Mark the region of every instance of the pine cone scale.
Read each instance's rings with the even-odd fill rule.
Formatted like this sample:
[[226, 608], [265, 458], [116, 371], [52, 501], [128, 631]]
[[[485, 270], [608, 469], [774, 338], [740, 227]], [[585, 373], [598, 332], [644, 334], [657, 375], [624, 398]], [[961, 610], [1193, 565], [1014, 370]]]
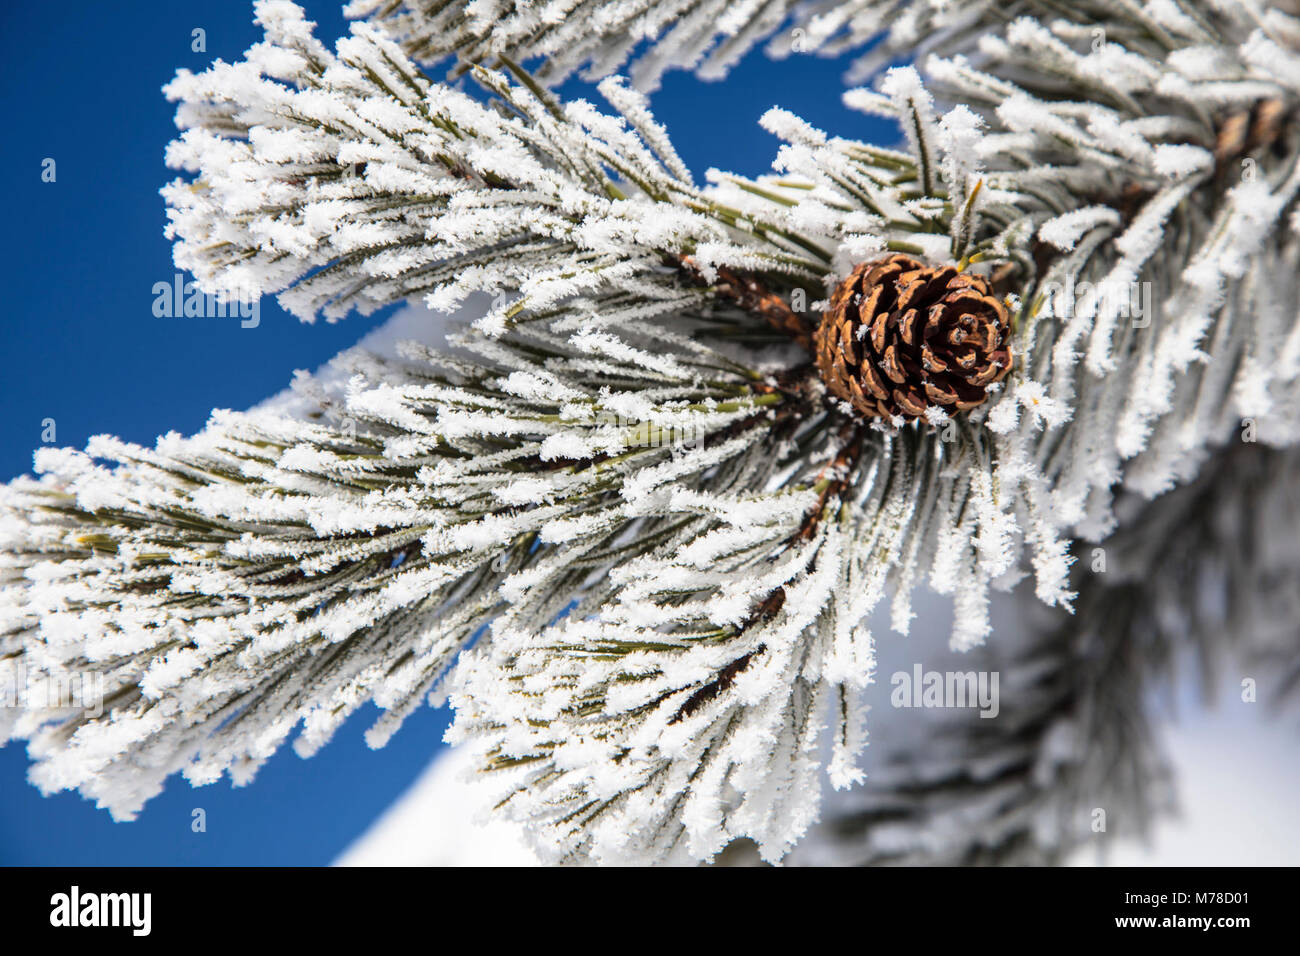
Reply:
[[912, 420], [922, 417], [932, 405], [952, 412], [973, 409], [988, 399], [988, 387], [1001, 380], [1011, 370], [1010, 325], [1007, 308], [994, 294], [987, 278], [957, 271], [953, 266], [929, 267], [910, 257], [897, 254], [859, 265], [831, 296], [830, 305], [813, 338], [819, 371], [831, 393], [849, 404], [860, 416]]

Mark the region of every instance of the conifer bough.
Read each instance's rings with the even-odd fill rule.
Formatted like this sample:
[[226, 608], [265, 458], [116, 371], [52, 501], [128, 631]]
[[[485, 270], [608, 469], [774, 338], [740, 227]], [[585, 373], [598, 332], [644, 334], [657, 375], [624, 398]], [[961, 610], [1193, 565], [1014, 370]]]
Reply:
[[[866, 44], [889, 11], [890, 35], [871, 55], [916, 59], [844, 94], [849, 106], [898, 119], [907, 141], [896, 150], [829, 135], [776, 108], [761, 123], [782, 141], [771, 175], [751, 178], [714, 171], [699, 185], [634, 87], [610, 77], [599, 84], [611, 112], [544, 88], [580, 61], [603, 75], [621, 61], [619, 31], [654, 27], [654, 4], [584, 3], [558, 25], [532, 4], [354, 3], [352, 12], [374, 15], [330, 50], [291, 2], [256, 3], [265, 37], [240, 60], [169, 83], [181, 132], [166, 158], [183, 175], [163, 189], [177, 261], [210, 293], [269, 293], [307, 321], [413, 300], [447, 312], [485, 291], [493, 303], [442, 350], [409, 346], [396, 358], [351, 353], [324, 379], [301, 378], [294, 405], [215, 417], [196, 437], [163, 437], [153, 450], [99, 437], [84, 452], [41, 450], [37, 477], [14, 480], [0, 498], [0, 685], [101, 674], [105, 705], [0, 709], [0, 734], [27, 739], [42, 789], [73, 789], [130, 818], [174, 775], [246, 782], [289, 736], [308, 755], [367, 702], [384, 712], [367, 739], [381, 745], [415, 707], [449, 697], [457, 713], [451, 733], [501, 785], [497, 811], [523, 821], [550, 860], [704, 860], [743, 837], [778, 861], [818, 817], [823, 776], [840, 789], [863, 780], [864, 702], [883, 630], [907, 634], [919, 583], [954, 600], [953, 647], [968, 650], [989, 638], [988, 592], [1018, 585], [1049, 607], [1072, 607], [1071, 543], [1104, 538], [1123, 521], [1116, 496], [1156, 497], [1191, 478], [1250, 422], [1260, 441], [1281, 447], [1300, 443], [1300, 323], [1297, 319], [1300, 24], [1292, 13], [1246, 0], [997, 4], [851, 1], [810, 4], [813, 46]], [[724, 30], [709, 70], [776, 28], [788, 6], [706, 3], [666, 34], [692, 62]], [[896, 305], [936, 307], [934, 337], [883, 304], [889, 287], [854, 267], [900, 253], [925, 286], [904, 285]], [[833, 297], [821, 334], [822, 381], [803, 349], [815, 331], [793, 300]], [[432, 80], [421, 66], [465, 50], [475, 93]], [[1152, 308], [1135, 322], [1124, 290], [1146, 283]], [[877, 303], [854, 316], [842, 300], [847, 283]], [[538, 55], [541, 81], [514, 63]]]

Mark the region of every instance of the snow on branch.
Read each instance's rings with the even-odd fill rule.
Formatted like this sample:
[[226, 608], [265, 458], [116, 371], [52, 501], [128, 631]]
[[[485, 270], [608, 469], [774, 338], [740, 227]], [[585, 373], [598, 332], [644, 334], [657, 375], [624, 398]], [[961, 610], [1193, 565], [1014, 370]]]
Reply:
[[638, 89], [654, 90], [669, 69], [695, 70], [709, 78], [721, 77], [741, 57], [780, 26], [800, 0], [567, 0], [561, 4], [532, 0], [506, 4], [477, 2], [458, 4], [429, 0], [353, 0], [344, 7], [347, 16], [370, 19], [395, 37], [415, 61], [430, 64], [456, 57], [456, 71], [465, 63], [485, 63], [503, 55], [518, 59], [544, 58], [537, 75], [552, 86], [585, 67], [584, 76], [607, 76], [628, 66]]
[[173, 772], [205, 784], [226, 772], [242, 784], [301, 723], [295, 749], [310, 755], [359, 707], [371, 700], [385, 710], [370, 739], [377, 746], [434, 690], [460, 652], [510, 600], [514, 613], [526, 615], [558, 594], [574, 594], [619, 558], [619, 543], [635, 525], [642, 537], [621, 551], [636, 554], [700, 524], [741, 523], [747, 513], [788, 514], [801, 498], [794, 489], [730, 491], [735, 482], [776, 466], [765, 424], [785, 413], [780, 392], [754, 390], [755, 376], [701, 348], [657, 351], [677, 364], [647, 371], [632, 356], [609, 348], [599, 359], [561, 338], [537, 333], [492, 342], [475, 363], [423, 355], [369, 383], [358, 377], [315, 424], [264, 413], [220, 413], [194, 438], [164, 437], [153, 450], [99, 437], [82, 452], [44, 450], [37, 458], [41, 476], [8, 485], [0, 509], [4, 549], [0, 572], [0, 677], [18, 687], [93, 677], [103, 686], [102, 707], [46, 707], [34, 700], [0, 712], [0, 734], [30, 738], [34, 781], [47, 790], [77, 788], [120, 817], [130, 818]]
[[[612, 52], [560, 29], [640, 24], [674, 5], [598, 4], [565, 20], [539, 4], [384, 5], [406, 49], [370, 23], [327, 51], [291, 3], [258, 3], [266, 38], [242, 60], [169, 84], [183, 132], [167, 159], [192, 175], [165, 188], [178, 261], [212, 290], [275, 292], [298, 315], [334, 317], [416, 297], [445, 310], [480, 290], [497, 298], [449, 352], [413, 351], [402, 366], [372, 362], [310, 422], [223, 413], [194, 439], [166, 438], [152, 451], [105, 439], [82, 452], [42, 453], [43, 478], [10, 484], [0, 514], [0, 676], [103, 674], [105, 708], [5, 711], [3, 731], [30, 738], [42, 786], [78, 789], [128, 816], [173, 773], [244, 780], [301, 722], [306, 753], [367, 700], [385, 709], [374, 743], [449, 678], [458, 735], [502, 781], [503, 809], [530, 823], [553, 859], [704, 859], [741, 836], [779, 860], [816, 818], [822, 758], [836, 787], [860, 780], [861, 691], [872, 678], [876, 637], [864, 622], [888, 598], [892, 629], [906, 633], [918, 583], [954, 598], [953, 648], [972, 649], [989, 635], [988, 592], [1030, 576], [1041, 604], [1074, 608], [1071, 541], [1111, 534], [1122, 489], [1152, 497], [1189, 478], [1245, 424], [1268, 445], [1300, 441], [1300, 373], [1297, 88], [1293, 18], [1244, 3], [1119, 5], [1084, 0], [1074, 21], [1055, 3], [859, 3], [809, 7], [827, 50], [882, 22], [936, 54], [846, 95], [850, 105], [898, 117], [907, 141], [895, 150], [829, 135], [777, 107], [761, 122], [783, 141], [771, 175], [750, 179], [715, 170], [697, 187], [640, 95], [614, 79], [602, 85], [617, 114], [558, 100], [509, 58], [563, 36], [576, 61]], [[1012, 366], [977, 405], [959, 414], [929, 407], [917, 421], [863, 419], [826, 389], [801, 345], [845, 275], [885, 253], [904, 253], [955, 274], [978, 271], [1007, 310]], [[473, 60], [490, 48], [506, 72], [472, 68], [489, 101], [429, 80], [416, 67], [424, 23], [443, 25]], [[738, 37], [778, 9], [740, 3], [718, 24]]]
[[492, 102], [428, 80], [393, 43], [368, 24], [357, 24], [332, 54], [313, 39], [298, 10], [280, 3], [261, 3], [257, 8], [268, 37], [236, 65], [218, 64], [200, 75], [182, 71], [165, 91], [181, 104], [177, 118], [184, 133], [167, 149], [168, 164], [194, 174], [164, 188], [177, 265], [194, 272], [206, 290], [279, 294], [282, 305], [306, 320], [321, 314], [331, 319], [419, 296], [439, 310], [452, 310], [472, 291], [488, 291], [500, 300], [482, 325], [495, 331], [571, 297], [615, 288], [641, 305], [686, 307], [700, 295], [681, 288], [674, 262], [704, 247], [712, 261], [812, 278], [820, 264], [813, 246], [766, 224], [759, 214], [742, 222], [699, 190], [639, 96], [611, 79], [601, 88], [623, 114], [606, 115], [583, 101], [560, 104], [516, 68], [513, 83], [503, 74], [476, 67], [474, 76]]

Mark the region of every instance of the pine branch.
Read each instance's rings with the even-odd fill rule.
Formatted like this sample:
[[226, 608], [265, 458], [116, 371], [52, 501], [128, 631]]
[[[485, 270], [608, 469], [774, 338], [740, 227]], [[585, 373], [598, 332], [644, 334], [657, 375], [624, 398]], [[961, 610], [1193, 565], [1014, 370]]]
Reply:
[[[657, 534], [707, 521], [695, 505], [653, 501], [654, 474], [672, 465], [676, 487], [702, 494], [726, 481], [716, 471], [737, 457], [770, 456], [767, 427], [789, 415], [783, 392], [751, 387], [758, 376], [699, 346], [659, 355], [657, 370], [629, 357], [603, 357], [533, 332], [477, 345], [480, 365], [426, 356], [368, 387], [356, 388], [316, 426], [259, 414], [222, 414], [193, 439], [163, 438], [155, 451], [100, 438], [85, 453], [41, 453], [42, 480], [19, 480], [6, 491], [0, 669], [18, 687], [98, 675], [104, 682], [108, 708], [6, 709], [4, 733], [31, 737], [35, 780], [45, 789], [79, 788], [121, 817], [131, 817], [174, 771], [204, 783], [226, 771], [245, 781], [301, 720], [300, 753], [313, 753], [352, 712], [371, 699], [387, 711], [370, 737], [377, 745], [431, 692], [459, 653], [502, 609], [507, 593], [517, 611], [558, 593], [581, 594], [584, 580], [654, 546]], [[665, 436], [691, 434], [692, 448]], [[638, 539], [615, 546], [635, 526]]]
[[[613, 80], [601, 86], [619, 116], [555, 98], [495, 46], [505, 74], [473, 69], [491, 104], [423, 77], [395, 42], [367, 24], [328, 52], [291, 4], [258, 4], [267, 38], [241, 61], [171, 83], [184, 132], [168, 159], [194, 175], [166, 187], [177, 259], [211, 291], [274, 292], [299, 315], [336, 317], [417, 296], [446, 309], [476, 290], [498, 296], [485, 319], [455, 342], [471, 359], [432, 355], [356, 385], [317, 425], [225, 415], [193, 440], [165, 439], [155, 452], [101, 441], [90, 456], [45, 454], [46, 478], [7, 490], [0, 660], [53, 678], [104, 669], [110, 693], [106, 712], [22, 710], [12, 731], [32, 739], [44, 787], [77, 787], [128, 816], [176, 769], [204, 781], [230, 769], [242, 780], [303, 720], [308, 751], [367, 699], [391, 710], [377, 740], [450, 673], [459, 734], [503, 780], [505, 803], [559, 859], [704, 859], [737, 839], [752, 838], [768, 860], [784, 855], [817, 816], [823, 725], [831, 742], [828, 776], [840, 788], [861, 780], [862, 693], [875, 665], [868, 615], [889, 595], [892, 629], [906, 634], [918, 582], [955, 597], [955, 648], [985, 641], [989, 587], [1031, 573], [1041, 603], [1072, 606], [1070, 539], [1111, 533], [1120, 489], [1154, 497], [1188, 478], [1249, 419], [1264, 441], [1281, 446], [1300, 440], [1296, 203], [1300, 182], [1296, 21], [1239, 3], [1186, 19], [1126, 6], [1007, 21], [1003, 7], [960, 2], [939, 22], [929, 88], [913, 68], [894, 69], [847, 101], [898, 118], [908, 142], [896, 151], [827, 135], [777, 108], [762, 123], [784, 141], [772, 177], [716, 175], [697, 188], [638, 95]], [[854, 267], [892, 250], [959, 270], [988, 270], [1008, 289], [1014, 370], [973, 409], [867, 422], [825, 389], [796, 348], [759, 348], [772, 325], [802, 340], [822, 304], [796, 300], [836, 289]], [[1215, 162], [1236, 116], [1275, 100], [1283, 105], [1242, 142], [1257, 175], [1233, 185]], [[1152, 293], [1139, 323], [1109, 291], [1138, 283]], [[928, 6], [904, 5], [896, 24], [930, 23]], [[1058, 290], [1069, 280], [1093, 285], [1075, 298]], [[1087, 45], [1094, 23], [1107, 31], [1102, 48]]]
[[490, 105], [428, 79], [388, 39], [363, 24], [331, 54], [316, 42], [292, 7], [259, 5], [267, 37], [240, 65], [219, 65], [199, 76], [182, 71], [166, 92], [182, 102], [177, 121], [185, 131], [168, 151], [169, 164], [197, 174], [193, 182], [178, 180], [165, 189], [178, 266], [194, 271], [205, 290], [245, 295], [279, 292], [284, 306], [307, 320], [319, 313], [333, 319], [421, 295], [439, 309], [452, 309], [473, 291], [488, 291], [502, 300], [482, 322], [492, 332], [542, 314], [573, 295], [587, 295], [604, 313], [699, 308], [705, 292], [680, 285], [665, 261], [692, 254], [705, 263], [768, 271], [808, 283], [819, 277], [825, 255], [816, 244], [751, 210], [730, 210], [696, 187], [638, 96], [610, 79], [600, 88], [622, 110], [619, 116], [602, 115], [585, 103], [560, 104], [507, 61], [520, 83], [512, 85], [504, 75], [475, 67], [473, 77], [494, 100]]
[[[1153, 726], [1153, 698], [1191, 664], [1208, 704], [1228, 664], [1244, 674], [1285, 674], [1276, 664], [1294, 656], [1295, 603], [1300, 574], [1293, 543], [1300, 518], [1296, 498], [1298, 453], [1240, 443], [1216, 453], [1195, 481], [1151, 502], [1129, 497], [1120, 531], [1102, 543], [1103, 566], [1094, 557], [1078, 565], [1075, 577], [1080, 597], [1076, 615], [1047, 617], [1021, 601], [1031, 629], [1023, 648], [991, 646], [978, 652], [967, 666], [1001, 670], [999, 719], [948, 722], [925, 752], [910, 751], [888, 740], [863, 789], [832, 799], [825, 818], [789, 859], [793, 864], [1058, 865], [1084, 845], [1146, 836], [1154, 820], [1173, 809], [1177, 795]], [[1295, 689], [1281, 676], [1260, 682], [1261, 704], [1282, 711], [1295, 703]], [[1097, 807], [1106, 810], [1105, 836], [1093, 831]]]
[[[453, 77], [463, 71], [466, 63], [483, 63], [503, 54], [521, 61], [533, 57], [545, 57], [538, 75], [550, 85], [557, 85], [580, 68], [600, 77], [620, 70], [635, 57], [631, 73], [640, 89], [654, 89], [667, 69], [697, 69], [701, 76], [720, 77], [745, 52], [777, 28], [796, 4], [795, 0], [750, 0], [739, 4], [721, 0], [666, 0], [662, 2], [586, 0], [565, 3], [562, 17], [529, 0], [493, 6], [448, 4], [437, 0], [353, 0], [344, 9], [348, 16], [369, 19], [400, 40], [407, 53], [418, 62], [431, 64], [454, 57]], [[638, 51], [642, 38], [651, 38], [647, 49]]]

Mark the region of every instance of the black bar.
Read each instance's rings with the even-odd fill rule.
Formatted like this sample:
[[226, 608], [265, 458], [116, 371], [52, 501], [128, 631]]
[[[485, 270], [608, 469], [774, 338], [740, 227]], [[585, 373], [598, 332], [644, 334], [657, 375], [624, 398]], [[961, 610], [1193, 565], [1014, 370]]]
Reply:
[[[772, 945], [776, 925], [812, 943], [850, 932], [864, 949], [910, 938], [919, 945], [948, 940], [974, 945], [1084, 939], [1185, 940], [1192, 935], [1228, 944], [1258, 930], [1276, 934], [1288, 928], [1296, 909], [1288, 888], [1293, 874], [1269, 869], [1108, 869], [1072, 868], [803, 870], [728, 872], [718, 869], [644, 871], [579, 869], [428, 872], [415, 869], [92, 869], [33, 868], [1, 870], [0, 916], [9, 939], [39, 936], [116, 937], [129, 945], [150, 941], [248, 944], [271, 939], [336, 946], [352, 939], [377, 946], [412, 938], [438, 949], [464, 932], [485, 947], [551, 945], [619, 950], [628, 945], [676, 950], [716, 944], [730, 949], [747, 936]], [[74, 885], [84, 917], [120, 912], [117, 926], [51, 925], [68, 921]], [[149, 894], [148, 935], [143, 934], [143, 899], [99, 894]]]

